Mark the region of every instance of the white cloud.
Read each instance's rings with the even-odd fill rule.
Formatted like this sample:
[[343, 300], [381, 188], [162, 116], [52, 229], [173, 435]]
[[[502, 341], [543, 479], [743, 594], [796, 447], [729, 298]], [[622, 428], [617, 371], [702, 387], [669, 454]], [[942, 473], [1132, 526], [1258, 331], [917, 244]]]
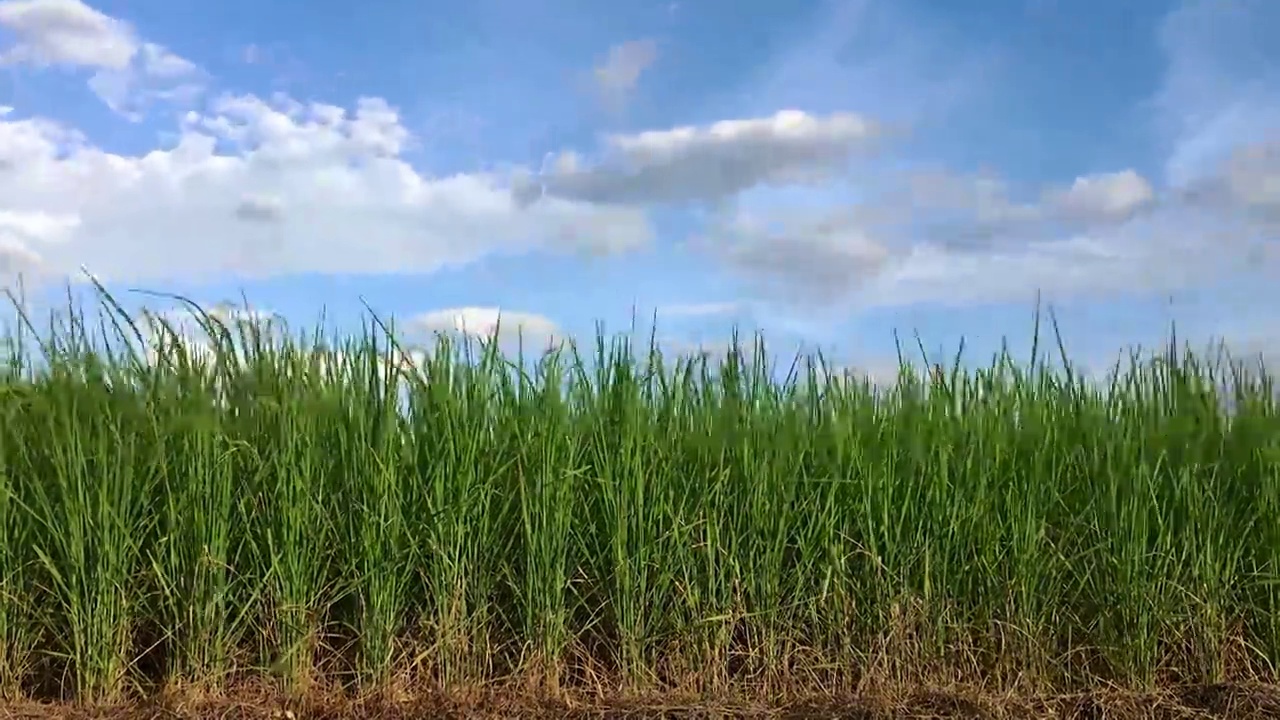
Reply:
[[130, 24], [108, 16], [78, 0], [3, 0], [0, 4], [0, 25], [11, 31], [15, 38], [14, 44], [0, 55], [0, 64], [25, 64], [41, 67], [79, 68], [95, 71], [88, 81], [90, 89], [114, 111], [132, 120], [140, 119], [150, 104], [160, 99], [189, 104], [203, 90], [203, 75], [197, 66], [160, 45], [141, 41]]
[[144, 310], [133, 318], [134, 326], [143, 335], [145, 358], [152, 365], [158, 360], [162, 349], [175, 350], [179, 348], [192, 359], [204, 363], [213, 360], [221, 342], [215, 344], [207, 330], [211, 329], [207, 322], [227, 330], [239, 356], [243, 357], [244, 348], [238, 346], [242, 334], [274, 341], [280, 341], [284, 327], [284, 317], [272, 311], [223, 302], [202, 308], [200, 313], [186, 306], [161, 310]]
[[[175, 362], [181, 353], [198, 368], [212, 369], [214, 360], [242, 364], [257, 351], [243, 341], [256, 337], [277, 348], [284, 347], [308, 352], [311, 365], [322, 376], [350, 371], [355, 357], [339, 349], [320, 344], [311, 344], [307, 339], [286, 336], [286, 327], [283, 316], [275, 312], [222, 301], [201, 309], [206, 317], [227, 329], [230, 337], [215, 343], [206, 330], [203, 317], [186, 306], [158, 311], [144, 310], [134, 320], [143, 340], [142, 359], [149, 364], [157, 365], [162, 356]], [[391, 356], [390, 363], [398, 371], [411, 375], [421, 371], [431, 356], [431, 349], [401, 344]], [[380, 349], [377, 361], [380, 374], [390, 369], [385, 346]], [[289, 371], [297, 366], [288, 361], [282, 368]]]
[[236, 216], [243, 220], [261, 222], [275, 222], [281, 220], [283, 216], [283, 204], [277, 196], [251, 195], [242, 198], [235, 211]]
[[[867, 386], [873, 390], [887, 390], [896, 386], [900, 377], [902, 368], [897, 359], [885, 357], [849, 365], [843, 364], [815, 365], [814, 369], [819, 382], [829, 382], [833, 385], [857, 388]], [[914, 368], [914, 372], [919, 373], [919, 368]]]
[[958, 175], [943, 171], [924, 171], [910, 175], [908, 182], [908, 200], [911, 204], [931, 209], [973, 211], [976, 221], [983, 223], [998, 224], [1035, 217], [1037, 213], [1033, 206], [1013, 202], [1010, 197], [1008, 184], [1000, 178], [990, 173], [968, 176]]
[[896, 217], [926, 229], [931, 240], [953, 245], [965, 245], [1019, 237], [1042, 237], [1048, 234], [1061, 234], [1064, 228], [1084, 231], [1124, 224], [1155, 205], [1156, 197], [1150, 182], [1132, 168], [1120, 171], [1079, 176], [1067, 186], [1045, 188], [1038, 202], [1015, 200], [1007, 183], [994, 174], [958, 175], [942, 171], [918, 172], [909, 177], [905, 190], [891, 193], [888, 202]]
[[147, 43], [142, 46], [142, 67], [145, 74], [151, 77], [168, 79], [188, 77], [200, 71], [194, 63], [171, 52], [161, 46], [151, 43]]
[[21, 284], [35, 279], [42, 268], [42, 260], [29, 246], [7, 233], [0, 231], [0, 292], [7, 290], [16, 291]]
[[890, 249], [870, 235], [868, 229], [860, 225], [856, 215], [837, 211], [797, 218], [784, 219], [737, 210], [733, 213], [721, 215], [707, 234], [694, 240], [694, 247], [711, 254], [758, 285], [760, 289], [778, 299], [829, 302], [845, 296], [882, 271], [891, 256]]
[[[554, 198], [522, 210], [501, 177], [482, 174], [433, 177], [420, 173], [399, 156], [412, 142], [395, 109], [379, 99], [362, 99], [352, 111], [331, 105], [298, 103], [282, 96], [269, 101], [252, 96], [222, 97], [206, 114], [187, 113], [173, 146], [139, 155], [113, 154], [93, 145], [79, 132], [49, 120], [0, 114], [0, 211], [62, 219], [66, 227], [56, 239], [24, 236], [22, 244], [53, 272], [74, 273], [81, 264], [112, 281], [206, 279], [231, 273], [243, 278], [307, 272], [375, 273], [426, 272], [472, 262], [494, 253], [515, 253], [546, 249], [605, 252], [636, 247], [650, 241], [650, 229], [642, 210], [600, 207]], [[245, 223], [245, 215], [274, 221]]]
[[6, 0], [0, 3], [0, 24], [14, 34], [15, 43], [0, 56], [0, 62], [7, 64], [27, 63], [39, 66], [67, 66], [119, 70], [127, 68], [138, 49], [138, 41], [132, 28], [126, 23], [107, 16], [78, 0]]
[[702, 318], [729, 315], [741, 311], [743, 307], [742, 303], [730, 301], [718, 302], [692, 303], [662, 305], [657, 308], [657, 314], [662, 317], [675, 318]]
[[[947, 304], [1031, 299], [1038, 291], [1050, 297], [1165, 292], [1218, 281], [1235, 273], [1274, 274], [1280, 261], [1280, 243], [1266, 241], [1280, 225], [1280, 67], [1259, 59], [1278, 56], [1265, 41], [1280, 25], [1280, 6], [1261, 0], [1240, 0], [1227, 6], [1208, 0], [1188, 0], [1162, 25], [1160, 40], [1170, 62], [1163, 87], [1145, 107], [1157, 110], [1170, 143], [1164, 177], [1153, 179], [1130, 167], [1089, 174], [1041, 189], [1012, 187], [995, 174], [959, 175], [948, 171], [914, 172], [896, 186], [890, 170], [869, 178], [846, 175], [847, 187], [826, 193], [825, 202], [788, 213], [734, 196], [753, 185], [752, 175], [726, 162], [708, 162], [729, 177], [718, 182], [719, 194], [700, 193], [677, 181], [668, 182], [669, 198], [733, 201], [710, 206], [718, 220], [696, 245], [776, 298], [801, 299], [818, 308], [851, 301], [867, 306], [928, 302]], [[641, 172], [626, 166], [611, 174], [564, 157], [545, 185], [547, 194], [559, 191], [579, 197], [615, 199], [600, 175], [634, 192]], [[798, 82], [816, 67], [799, 61], [795, 70], [774, 74]], [[769, 97], [795, 97], [777, 80]], [[882, 111], [892, 105], [866, 98]], [[646, 187], [645, 198], [664, 197]]]
[[[1258, 209], [1269, 215], [1280, 210], [1280, 140], [1242, 148], [1234, 154], [1226, 170], [1226, 181], [1231, 198], [1244, 209]], [[1276, 132], [1280, 136], [1280, 127]]]
[[66, 216], [53, 215], [39, 211], [33, 212], [17, 212], [0, 210], [0, 234], [28, 241], [58, 242], [76, 229], [79, 223], [77, 218]]
[[996, 182], [973, 183], [965, 193], [963, 181], [928, 185], [932, 206], [917, 191], [914, 216], [897, 218], [875, 206], [865, 213], [844, 207], [806, 208], [786, 214], [777, 208], [755, 213], [741, 208], [721, 215], [711, 232], [695, 241], [695, 247], [740, 275], [748, 285], [774, 299], [826, 308], [852, 304], [864, 309], [920, 303], [957, 304], [1031, 300], [1039, 293], [1051, 299], [1112, 294], [1168, 292], [1242, 272], [1265, 273], [1277, 271], [1280, 256], [1260, 237], [1186, 203], [1156, 204], [1141, 177], [1124, 172], [1079, 180], [1066, 190], [1046, 192], [1044, 204], [1013, 203]]
[[242, 49], [241, 56], [241, 60], [246, 64], [253, 65], [262, 62], [265, 58], [266, 53], [263, 48], [256, 44], [251, 43], [247, 45]]
[[1268, 233], [1280, 228], [1280, 141], [1237, 146], [1222, 163], [1202, 171], [1196, 183], [1158, 193], [1150, 181], [1133, 169], [1086, 175], [1020, 200], [1005, 181], [990, 173], [968, 176], [941, 171], [911, 171], [900, 184], [876, 194], [864, 193], [856, 202], [809, 204], [789, 209], [741, 202], [716, 208], [712, 230], [696, 240], [695, 246], [746, 279], [749, 285], [775, 299], [825, 305], [854, 301], [864, 307], [926, 302], [947, 304], [1028, 300], [1039, 292], [1047, 297], [1164, 292], [1214, 281], [1238, 272], [1273, 273], [1280, 268], [1280, 245]]
[[1132, 169], [1122, 171], [1082, 177], [1076, 179], [1069, 188], [1048, 192], [1046, 202], [1052, 212], [1064, 220], [1080, 222], [1092, 226], [1101, 223], [1122, 222], [1130, 219], [1138, 212], [1149, 207], [1155, 200], [1153, 188], [1147, 180]]
[[1160, 22], [1157, 38], [1167, 63], [1161, 85], [1151, 99], [1154, 121], [1169, 154], [1164, 169], [1168, 184], [1183, 187], [1214, 171], [1240, 146], [1257, 144], [1274, 138], [1280, 126], [1280, 51], [1272, 39], [1280, 29], [1280, 6], [1268, 0], [1183, 0]]
[[[1157, 185], [1133, 168], [1093, 174], [1022, 194], [997, 176], [917, 172], [896, 192], [883, 174], [869, 181], [848, 172], [855, 155], [878, 144], [883, 126], [854, 113], [811, 115], [800, 111], [603, 138], [598, 159], [565, 152], [552, 156], [539, 174], [428, 176], [402, 159], [416, 145], [395, 108], [380, 99], [362, 99], [351, 109], [278, 97], [224, 96], [182, 120], [174, 145], [138, 155], [109, 154], [69, 127], [0, 111], [0, 214], [0, 272], [18, 267], [65, 274], [84, 264], [112, 280], [201, 279], [230, 273], [245, 278], [297, 272], [427, 272], [497, 254], [549, 249], [608, 252], [638, 247], [651, 239], [645, 211], [663, 203], [689, 203], [709, 210], [713, 221], [697, 239], [698, 247], [773, 296], [819, 303], [975, 302], [1060, 294], [1139, 291], [1180, 287], [1228, 272], [1258, 249], [1250, 233], [1280, 226], [1280, 144], [1266, 130], [1280, 128], [1280, 97], [1249, 67], [1220, 58], [1237, 49], [1203, 39], [1205, 4], [1189, 1], [1163, 26], [1161, 40], [1171, 62], [1167, 79], [1155, 102], [1170, 131], [1170, 160]], [[190, 101], [200, 89], [202, 73], [195, 65], [76, 0], [0, 0], [0, 21], [16, 38], [4, 62], [90, 68], [92, 88], [118, 111], [136, 119], [154, 100]], [[743, 200], [753, 190], [818, 184], [835, 179], [862, 193], [854, 202], [810, 208], [786, 216]], [[595, 77], [607, 92], [629, 93], [657, 54], [652, 40], [617, 45]], [[798, 69], [777, 77], [800, 78]]]
[[151, 366], [159, 365], [162, 359], [174, 364], [183, 359], [193, 366], [208, 371], [214, 367], [214, 361], [218, 359], [218, 354], [213, 344], [200, 337], [173, 332], [161, 332], [146, 337], [141, 353], [142, 361]]
[[100, 69], [88, 81], [90, 89], [111, 109], [132, 121], [139, 122], [153, 103], [163, 101], [182, 107], [190, 107], [204, 92], [205, 74], [193, 63], [172, 53], [163, 47], [152, 43], [143, 43], [131, 63], [123, 68]]
[[[288, 338], [283, 315], [270, 311], [223, 302], [202, 309], [204, 316], [228, 330], [229, 336], [215, 342], [206, 331], [205, 318], [186, 306], [159, 311], [145, 311], [135, 318], [135, 324], [142, 336], [142, 360], [151, 365], [156, 365], [162, 357], [174, 362], [183, 356], [197, 368], [212, 370], [215, 360], [241, 365], [258, 351], [245, 342], [259, 339], [276, 348], [286, 347], [307, 352], [312, 368], [323, 376], [351, 371], [354, 357], [341, 350], [294, 336]], [[426, 349], [403, 345], [390, 358], [397, 371], [411, 374], [421, 371], [431, 354]], [[384, 346], [377, 357], [379, 372], [390, 370]], [[290, 360], [281, 367], [286, 371], [296, 369]]]
[[[678, 359], [683, 360], [700, 360], [704, 358], [713, 365], [725, 359], [733, 348], [732, 340], [721, 339], [703, 340], [664, 336], [657, 339], [657, 349], [665, 355], [668, 362]], [[748, 337], [740, 340], [739, 349], [750, 355], [752, 348], [752, 339]], [[632, 345], [646, 356], [649, 347]]]
[[41, 243], [57, 243], [62, 241], [78, 227], [78, 219], [73, 216], [51, 214], [39, 211], [23, 212], [0, 210], [0, 289], [15, 289], [21, 284], [38, 282], [45, 269], [44, 259], [33, 248]]
[[1249, 259], [1244, 252], [1234, 252], [1214, 240], [1215, 223], [1173, 211], [1146, 220], [1059, 239], [1029, 241], [975, 249], [952, 248], [939, 244], [917, 244], [885, 266], [882, 272], [859, 287], [854, 296], [862, 306], [888, 306], [927, 302], [948, 305], [1006, 301], [1029, 302], [1039, 293], [1050, 301], [1085, 296], [1166, 293], [1220, 278], [1234, 272], [1263, 269], [1247, 266]]
[[158, 331], [165, 327], [192, 332], [199, 331], [204, 317], [231, 328], [238, 325], [253, 325], [265, 330], [283, 321], [283, 316], [273, 311], [249, 306], [244, 307], [228, 302], [220, 302], [202, 308], [200, 313], [186, 307], [157, 311], [144, 311], [137, 320], [148, 331]]
[[606, 137], [606, 154], [600, 163], [587, 167], [575, 153], [560, 153], [537, 178], [522, 178], [516, 188], [518, 199], [528, 202], [542, 196], [607, 204], [644, 204], [674, 202], [714, 202], [759, 185], [809, 184], [829, 179], [845, 169], [854, 155], [880, 134], [872, 122], [850, 112], [818, 117], [790, 109], [765, 118], [721, 121], [707, 126], [694, 126]]
[[1236, 148], [1220, 166], [1181, 189], [1180, 200], [1190, 206], [1218, 213], [1243, 217], [1263, 230], [1280, 230], [1280, 127], [1276, 127], [1276, 139]]
[[[1181, 275], [1175, 267], [1149, 271], [1147, 265], [1196, 260], [1181, 239], [1164, 247], [1139, 225], [1119, 231], [1146, 218], [1158, 206], [1152, 184], [1132, 169], [1088, 175], [1023, 200], [1016, 197], [1009, 185], [994, 174], [959, 175], [944, 171], [910, 171], [898, 185], [882, 176], [880, 194], [864, 193], [854, 201], [761, 206], [754, 198], [712, 205], [712, 223], [692, 245], [739, 275], [753, 288], [774, 300], [824, 305], [854, 300], [873, 305], [923, 301], [962, 302], [1028, 297], [1041, 288], [1047, 294], [1115, 290], [1118, 277], [1156, 278], [1139, 286], [1163, 287]], [[1130, 261], [1135, 264], [1126, 268], [1097, 267]], [[998, 268], [1001, 274], [986, 279], [985, 270]], [[1052, 262], [1077, 263], [1054, 271]], [[1120, 236], [1126, 239], [1113, 247], [1110, 243]]]
[[444, 309], [423, 313], [410, 320], [410, 327], [425, 333], [455, 333], [481, 340], [496, 340], [501, 343], [513, 343], [522, 339], [527, 347], [553, 347], [566, 339], [566, 335], [555, 322], [544, 316], [533, 313], [504, 310], [497, 307], [479, 307], [469, 306]]
[[886, 212], [882, 213], [890, 223], [913, 224], [918, 234], [931, 240], [957, 246], [989, 243], [994, 239], [1013, 233], [1024, 233], [1043, 219], [1043, 210], [1037, 204], [1013, 200], [1008, 183], [994, 174], [962, 175], [936, 170], [913, 173], [908, 179], [904, 190], [891, 192], [885, 201]]
[[604, 101], [615, 109], [620, 108], [634, 91], [641, 76], [657, 59], [657, 43], [651, 39], [642, 39], [625, 42], [611, 47], [607, 59], [594, 69], [594, 78], [597, 89]]
[[1242, 258], [1253, 272], [1274, 278], [1280, 263], [1280, 121], [1280, 48], [1272, 39], [1280, 29], [1280, 5], [1262, 0], [1235, 0], [1229, 4], [1205, 0], [1183, 0], [1162, 22], [1157, 35], [1167, 63], [1160, 87], [1152, 98], [1153, 120], [1168, 153], [1164, 171], [1172, 203], [1217, 221], [1205, 240], [1219, 255]]

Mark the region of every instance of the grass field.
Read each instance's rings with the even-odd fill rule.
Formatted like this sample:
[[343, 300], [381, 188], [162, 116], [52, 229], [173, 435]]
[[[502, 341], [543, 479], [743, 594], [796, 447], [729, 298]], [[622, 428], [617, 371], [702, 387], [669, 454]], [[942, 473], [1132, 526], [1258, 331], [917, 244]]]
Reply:
[[831, 379], [813, 359], [800, 358], [788, 382], [775, 382], [757, 346], [714, 360], [673, 360], [605, 338], [580, 353], [567, 348], [521, 370], [494, 350], [441, 343], [420, 368], [405, 365], [378, 326], [320, 355], [320, 337], [270, 343], [243, 328], [229, 328], [203, 365], [171, 342], [148, 359], [128, 326], [67, 324], [44, 346], [20, 337], [0, 393], [0, 688], [6, 696], [112, 700], [166, 686], [212, 693], [264, 677], [290, 688], [462, 688], [517, 681], [541, 693], [749, 692], [772, 697], [907, 685], [967, 686], [1031, 694], [1275, 678], [1280, 651], [1280, 415], [1266, 375], [1176, 352], [1123, 366], [1109, 383], [1048, 369], [1042, 347], [1029, 363], [999, 357], [986, 369], [919, 379], [906, 371], [893, 389]]

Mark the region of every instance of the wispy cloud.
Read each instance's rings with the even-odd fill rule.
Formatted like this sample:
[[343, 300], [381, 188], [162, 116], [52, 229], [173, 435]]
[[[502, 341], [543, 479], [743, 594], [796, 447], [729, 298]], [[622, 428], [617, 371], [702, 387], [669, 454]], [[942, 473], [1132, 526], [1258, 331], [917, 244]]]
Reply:
[[624, 108], [637, 88], [641, 77], [656, 61], [658, 56], [658, 43], [652, 39], [639, 39], [625, 42], [611, 47], [605, 60], [592, 71], [596, 90], [600, 98], [609, 109], [617, 111]]
[[657, 309], [657, 313], [660, 318], [703, 318], [724, 316], [736, 313], [743, 309], [743, 304], [733, 301], [713, 302], [661, 305]]

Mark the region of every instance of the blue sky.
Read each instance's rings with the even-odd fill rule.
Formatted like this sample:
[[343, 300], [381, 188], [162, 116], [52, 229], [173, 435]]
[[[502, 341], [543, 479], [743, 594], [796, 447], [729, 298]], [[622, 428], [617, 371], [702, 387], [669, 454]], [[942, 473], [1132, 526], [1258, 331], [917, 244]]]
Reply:
[[659, 336], [674, 347], [723, 342], [732, 327], [761, 330], [776, 348], [820, 347], [838, 362], [878, 373], [894, 362], [893, 333], [919, 333], [930, 352], [952, 352], [962, 336], [979, 362], [1007, 341], [1028, 350], [1036, 294], [1056, 310], [1072, 352], [1085, 364], [1106, 365], [1125, 345], [1159, 343], [1172, 321], [1194, 343], [1220, 337], [1244, 352], [1280, 353], [1276, 281], [1280, 260], [1280, 44], [1280, 4], [1266, 0], [990, 0], [980, 3], [904, 0], [516, 2], [497, 0], [439, 5], [389, 0], [362, 7], [327, 2], [2, 0], [0, 9], [0, 260], [0, 285], [22, 277], [34, 306], [52, 306], [83, 265], [132, 304], [163, 302], [128, 293], [131, 287], [181, 293], [205, 304], [240, 298], [306, 326], [324, 313], [339, 324], [355, 322], [364, 302], [420, 336], [447, 327], [485, 328], [499, 310], [506, 330], [590, 338], [597, 321], [612, 332], [657, 315]]

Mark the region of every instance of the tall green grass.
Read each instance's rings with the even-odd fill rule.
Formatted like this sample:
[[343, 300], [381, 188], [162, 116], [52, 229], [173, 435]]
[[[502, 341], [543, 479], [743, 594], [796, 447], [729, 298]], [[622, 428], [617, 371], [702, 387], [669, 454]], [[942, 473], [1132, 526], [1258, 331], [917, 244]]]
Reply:
[[359, 337], [273, 336], [203, 318], [213, 353], [196, 356], [181, 341], [155, 342], [105, 296], [103, 319], [90, 328], [81, 313], [49, 332], [18, 336], [0, 388], [0, 690], [11, 696], [60, 694], [96, 701], [161, 684], [191, 684], [213, 692], [248, 678], [273, 678], [300, 692], [320, 681], [371, 689], [418, 683], [457, 688], [515, 676], [551, 692], [590, 685], [614, 690], [847, 689], [862, 683], [964, 682], [1060, 691], [1106, 681], [1143, 687], [1168, 680], [1213, 682], [1250, 674], [1273, 678], [1280, 653], [1280, 419], [1268, 376], [1176, 351], [1117, 367], [1109, 383], [1000, 355], [986, 369], [917, 376], [908, 365], [892, 388], [836, 378], [815, 358], [799, 357], [780, 383], [761, 346], [736, 345], [723, 359], [670, 359], [618, 337], [528, 360], [444, 338], [417, 364], [376, 321]]

